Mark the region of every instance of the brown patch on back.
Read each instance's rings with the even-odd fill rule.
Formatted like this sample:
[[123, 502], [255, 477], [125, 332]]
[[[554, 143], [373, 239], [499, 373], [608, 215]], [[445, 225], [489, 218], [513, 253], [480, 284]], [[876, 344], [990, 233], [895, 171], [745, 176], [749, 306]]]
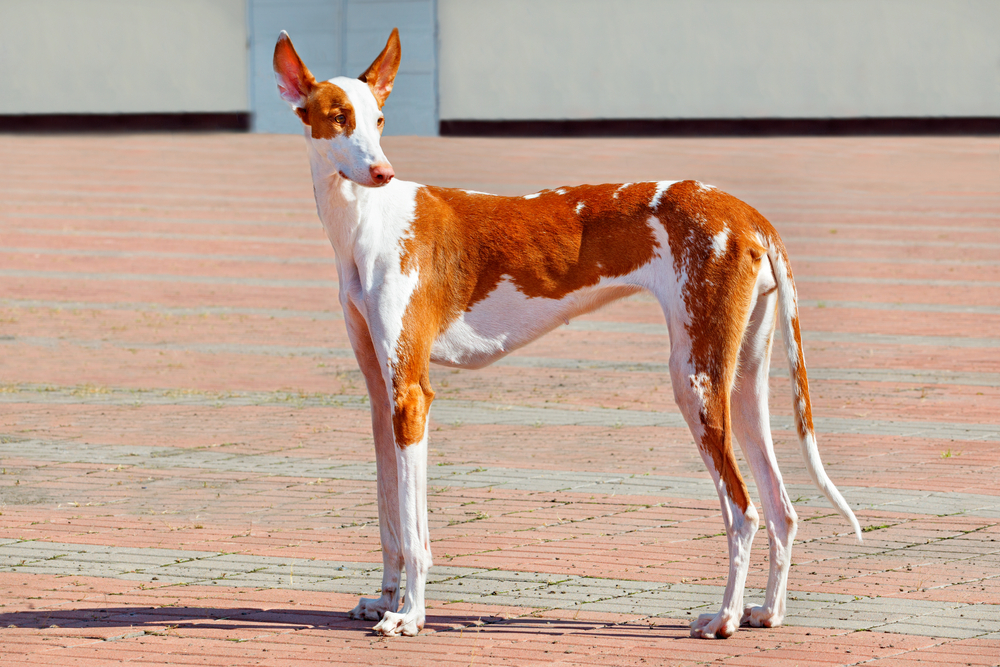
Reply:
[[[322, 82], [315, 85], [309, 95], [303, 108], [299, 108], [295, 110], [303, 122], [311, 127], [311, 136], [316, 139], [331, 139], [339, 135], [350, 136], [356, 126], [356, 120], [354, 108], [344, 90], [330, 82]], [[337, 116], [343, 116], [344, 123], [337, 122]]]
[[[428, 244], [435, 249], [434, 261], [441, 261], [441, 253], [461, 252], [460, 280], [452, 285], [456, 310], [467, 310], [487, 297], [506, 275], [524, 296], [560, 299], [577, 290], [597, 284], [602, 278], [628, 275], [653, 259], [659, 244], [648, 221], [652, 214], [647, 204], [656, 185], [647, 183], [632, 186], [613, 198], [618, 185], [580, 186], [560, 189], [564, 194], [548, 190], [531, 199], [472, 194], [459, 190], [430, 187], [419, 190], [413, 236], [405, 245], [404, 263], [418, 260]], [[575, 209], [580, 202], [585, 205], [578, 215]]]

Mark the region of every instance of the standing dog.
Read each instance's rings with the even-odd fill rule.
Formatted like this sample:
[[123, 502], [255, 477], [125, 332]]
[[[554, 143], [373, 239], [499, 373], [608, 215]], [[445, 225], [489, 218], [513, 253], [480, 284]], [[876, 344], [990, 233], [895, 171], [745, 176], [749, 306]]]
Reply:
[[[815, 440], [797, 313], [796, 293], [785, 249], [773, 227], [752, 207], [714, 188], [690, 180], [565, 187], [514, 198], [399, 181], [380, 146], [384, 104], [391, 91], [401, 55], [398, 31], [393, 31], [384, 50], [358, 79], [340, 77], [318, 83], [295, 52], [286, 32], [278, 38], [273, 63], [280, 94], [303, 122], [319, 216], [336, 253], [340, 297], [350, 339], [369, 391], [377, 464], [377, 491], [384, 570], [380, 598], [362, 599], [349, 615], [378, 622], [374, 630], [385, 635], [416, 635], [425, 623], [424, 589], [431, 557], [426, 500], [428, 413], [434, 395], [428, 376], [430, 362], [462, 368], [482, 368], [576, 316], [642, 290], [651, 292], [662, 306], [670, 336], [670, 370], [674, 394], [718, 490], [729, 547], [729, 575], [721, 610], [692, 622], [693, 637], [729, 637], [740, 624], [776, 627], [784, 617], [787, 578], [797, 519], [775, 460], [768, 417], [768, 370], [777, 310], [790, 368], [794, 415], [805, 461], [815, 483], [861, 536], [857, 519], [824, 471]], [[733, 434], [742, 447], [760, 491], [770, 545], [770, 569], [764, 605], [743, 609], [743, 593], [758, 516], [734, 457]], [[405, 566], [407, 587], [403, 607], [399, 610], [401, 570]]]

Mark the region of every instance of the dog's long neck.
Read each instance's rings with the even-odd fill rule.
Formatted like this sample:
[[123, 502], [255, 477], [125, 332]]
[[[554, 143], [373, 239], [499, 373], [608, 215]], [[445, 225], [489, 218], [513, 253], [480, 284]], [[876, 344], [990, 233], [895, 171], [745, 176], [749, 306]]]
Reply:
[[360, 228], [367, 223], [376, 222], [375, 216], [369, 215], [374, 199], [381, 194], [378, 189], [361, 186], [343, 177], [332, 162], [314, 150], [310, 149], [309, 155], [318, 214], [324, 226], [326, 233], [338, 256], [341, 260], [353, 256], [353, 250]]

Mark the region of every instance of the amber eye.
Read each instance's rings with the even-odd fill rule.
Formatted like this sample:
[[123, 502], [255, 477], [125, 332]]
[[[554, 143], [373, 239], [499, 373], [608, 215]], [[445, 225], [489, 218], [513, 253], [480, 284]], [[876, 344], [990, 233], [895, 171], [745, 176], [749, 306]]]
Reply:
[[346, 122], [346, 116], [342, 114], [338, 114], [334, 119], [337, 124], [344, 125]]
[[384, 118], [379, 117], [377, 121], [377, 126], [380, 127], [384, 124]]

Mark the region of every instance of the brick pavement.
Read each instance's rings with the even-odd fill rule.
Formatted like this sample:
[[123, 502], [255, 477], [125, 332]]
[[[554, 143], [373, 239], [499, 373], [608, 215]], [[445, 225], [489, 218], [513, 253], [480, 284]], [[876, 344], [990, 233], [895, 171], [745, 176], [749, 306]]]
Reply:
[[[674, 407], [666, 373], [667, 341], [656, 303], [638, 296], [571, 323], [494, 367], [476, 372], [435, 369], [429, 500], [435, 563], [429, 588], [428, 629], [416, 639], [383, 640], [343, 613], [378, 586], [379, 551], [370, 429], [364, 391], [339, 315], [332, 253], [317, 222], [301, 138], [280, 136], [151, 134], [131, 136], [0, 137], [0, 585], [0, 660], [5, 664], [402, 664], [629, 665], [652, 664], [1000, 664], [1000, 186], [995, 138], [505, 140], [385, 138], [385, 149], [401, 178], [510, 194], [567, 184], [692, 177], [720, 186], [759, 208], [784, 235], [796, 271], [820, 444], [828, 470], [858, 513], [867, 539], [861, 547], [808, 481], [790, 426], [785, 369], [771, 369], [777, 456], [802, 521], [790, 575], [790, 615], [781, 629], [741, 631], [727, 642], [689, 640], [687, 619], [717, 604], [725, 581], [725, 546], [715, 493]], [[767, 575], [765, 535], [756, 541], [747, 594], [758, 599]]]

